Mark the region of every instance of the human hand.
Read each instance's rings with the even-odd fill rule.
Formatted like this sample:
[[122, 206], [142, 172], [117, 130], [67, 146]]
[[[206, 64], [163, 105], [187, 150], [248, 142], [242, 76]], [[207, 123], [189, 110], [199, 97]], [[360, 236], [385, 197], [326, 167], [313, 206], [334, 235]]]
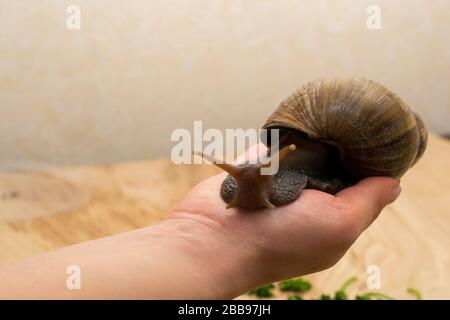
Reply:
[[[366, 179], [351, 187], [343, 190], [334, 196], [315, 190], [304, 190], [299, 199], [291, 204], [273, 209], [251, 211], [234, 208], [226, 210], [218, 191], [226, 174], [219, 174], [198, 184], [163, 222], [148, 227], [63, 248], [0, 267], [0, 298], [77, 299], [103, 298], [108, 299], [221, 299], [232, 298], [262, 284], [319, 271], [335, 264], [364, 230], [369, 226], [387, 204], [395, 200], [400, 193], [399, 180], [381, 177]], [[82, 270], [82, 290], [68, 290], [66, 269], [71, 265], [78, 265]], [[249, 151], [249, 156], [256, 156], [254, 148]]]
[[[188, 229], [191, 234], [188, 238], [193, 239], [206, 257], [204, 272], [214, 268], [222, 281], [230, 287], [223, 295], [237, 295], [261, 284], [315, 272], [331, 267], [340, 259], [360, 235], [376, 218], [384, 207], [395, 200], [400, 194], [399, 180], [385, 177], [374, 177], [365, 179], [353, 186], [343, 190], [334, 196], [320, 191], [312, 190], [304, 190], [298, 200], [293, 203], [271, 210], [267, 209], [255, 211], [242, 210], [238, 208], [225, 209], [225, 204], [219, 194], [220, 185], [227, 174], [222, 173], [204, 181], [197, 185], [174, 210], [168, 220], [189, 221], [191, 225]], [[256, 155], [256, 147], [248, 151], [250, 159]], [[196, 236], [197, 232], [205, 236]]]

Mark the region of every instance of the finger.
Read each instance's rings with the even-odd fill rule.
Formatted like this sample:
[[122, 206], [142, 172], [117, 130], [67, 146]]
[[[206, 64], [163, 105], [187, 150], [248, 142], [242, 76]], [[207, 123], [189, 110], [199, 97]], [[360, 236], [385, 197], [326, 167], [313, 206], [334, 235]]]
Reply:
[[362, 180], [356, 184], [337, 193], [336, 196], [352, 207], [352, 215], [356, 215], [355, 220], [361, 224], [360, 227], [364, 230], [374, 221], [384, 207], [398, 198], [401, 190], [400, 185], [400, 181], [396, 179], [385, 177], [370, 177]]

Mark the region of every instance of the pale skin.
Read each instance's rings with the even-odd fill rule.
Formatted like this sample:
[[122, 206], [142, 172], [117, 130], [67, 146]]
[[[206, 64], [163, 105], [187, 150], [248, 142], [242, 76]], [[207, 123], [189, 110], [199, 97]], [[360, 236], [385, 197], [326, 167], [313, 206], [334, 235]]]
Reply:
[[[169, 215], [167, 219], [156, 225], [67, 247], [0, 267], [0, 298], [5, 299], [230, 299], [262, 284], [324, 270], [334, 265], [376, 218], [384, 207], [395, 200], [400, 194], [399, 180], [385, 177], [374, 177], [365, 179], [333, 196], [316, 190], [304, 190], [297, 202], [270, 210], [246, 211], [235, 208], [227, 210], [218, 192], [221, 183], [226, 175], [222, 173], [206, 180], [194, 187]], [[79, 265], [81, 272], [81, 289], [69, 290], [65, 284], [69, 275], [65, 272], [70, 265]]]

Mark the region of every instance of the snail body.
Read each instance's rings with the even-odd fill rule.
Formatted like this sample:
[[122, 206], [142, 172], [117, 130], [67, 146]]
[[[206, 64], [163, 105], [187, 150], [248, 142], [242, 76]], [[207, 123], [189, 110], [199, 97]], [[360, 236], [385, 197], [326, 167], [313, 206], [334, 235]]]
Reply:
[[[245, 163], [236, 165], [225, 164], [219, 165], [213, 158], [208, 159], [229, 173], [222, 185], [220, 193], [227, 206], [248, 209], [274, 208], [295, 201], [306, 187], [334, 194], [366, 177], [373, 176], [386, 176], [399, 178], [411, 167], [415, 164], [425, 151], [427, 142], [427, 132], [423, 122], [401, 98], [380, 84], [362, 77], [336, 79], [319, 79], [305, 84], [284, 100], [266, 122], [262, 128], [269, 130], [279, 129], [279, 154], [275, 155], [279, 158], [279, 171], [274, 175], [260, 175], [262, 164]], [[272, 142], [262, 137], [268, 148], [266, 158], [270, 159]]]

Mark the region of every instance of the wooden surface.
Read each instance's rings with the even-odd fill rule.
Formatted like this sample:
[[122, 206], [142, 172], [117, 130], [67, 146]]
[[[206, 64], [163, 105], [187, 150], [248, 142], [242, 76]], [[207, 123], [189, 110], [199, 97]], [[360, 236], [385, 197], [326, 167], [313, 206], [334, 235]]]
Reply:
[[[93, 167], [58, 168], [29, 173], [0, 173], [0, 263], [15, 260], [56, 248], [153, 224], [161, 220], [194, 184], [218, 171], [213, 166], [175, 166], [168, 160], [153, 161]], [[424, 158], [402, 178], [402, 196], [386, 209], [370, 229], [366, 231], [341, 261], [331, 269], [305, 277], [313, 282], [314, 289], [309, 296], [315, 297], [322, 293], [332, 293], [348, 276], [357, 275], [361, 281], [353, 288], [365, 291], [366, 270], [369, 265], [376, 265], [381, 268], [382, 282], [382, 292], [401, 298], [410, 298], [405, 292], [407, 287], [415, 287], [422, 291], [424, 298], [450, 299], [450, 142], [432, 135]]]

